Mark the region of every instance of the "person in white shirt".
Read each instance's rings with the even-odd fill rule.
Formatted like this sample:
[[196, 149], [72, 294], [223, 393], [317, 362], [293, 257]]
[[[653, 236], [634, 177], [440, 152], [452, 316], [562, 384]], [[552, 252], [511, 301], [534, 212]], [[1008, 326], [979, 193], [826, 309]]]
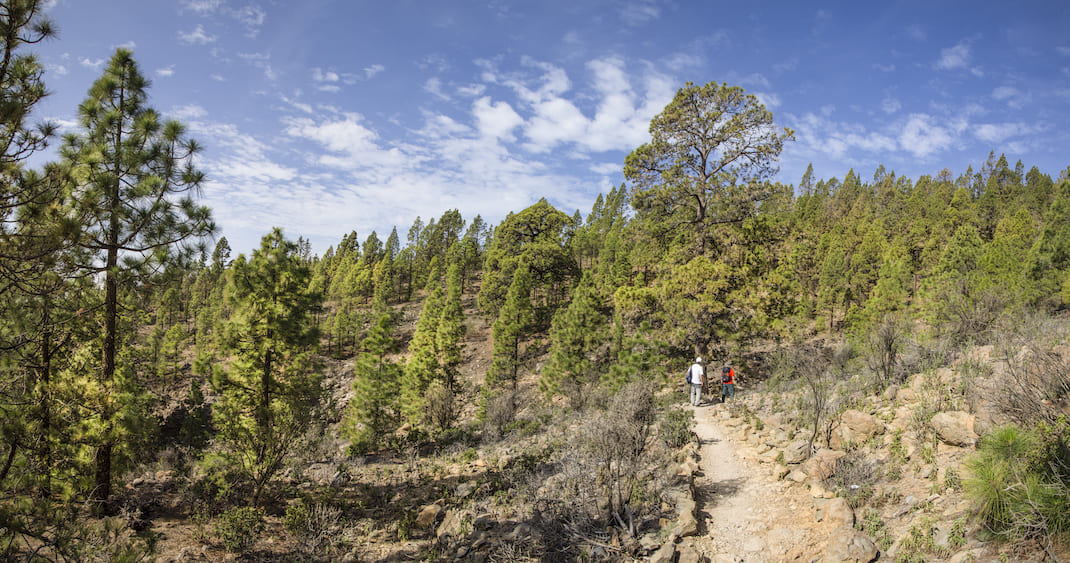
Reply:
[[690, 367], [688, 371], [688, 380], [690, 383], [690, 404], [693, 406], [700, 406], [705, 377], [705, 371], [702, 358], [698, 356], [695, 361]]

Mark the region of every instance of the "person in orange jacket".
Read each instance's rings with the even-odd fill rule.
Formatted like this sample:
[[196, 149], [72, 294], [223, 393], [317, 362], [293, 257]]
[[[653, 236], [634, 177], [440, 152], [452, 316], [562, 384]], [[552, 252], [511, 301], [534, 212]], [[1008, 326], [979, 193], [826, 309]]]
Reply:
[[730, 397], [734, 398], [735, 373], [733, 369], [730, 365], [725, 365], [722, 369], [722, 374], [721, 378], [722, 388], [721, 402], [724, 403], [726, 398]]

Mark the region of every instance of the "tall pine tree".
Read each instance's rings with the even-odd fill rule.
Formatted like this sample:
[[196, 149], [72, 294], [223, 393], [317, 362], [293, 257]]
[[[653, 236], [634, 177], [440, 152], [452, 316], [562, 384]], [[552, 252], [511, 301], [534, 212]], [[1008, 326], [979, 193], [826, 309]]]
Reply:
[[[190, 258], [197, 249], [190, 244], [214, 231], [209, 209], [196, 204], [193, 197], [205, 176], [192, 163], [199, 146], [186, 137], [185, 129], [178, 121], [164, 121], [157, 112], [146, 105], [149, 81], [143, 77], [129, 50], [118, 49], [100, 78], [92, 85], [87, 98], [79, 107], [80, 131], [67, 136], [62, 152], [73, 186], [74, 210], [84, 228], [79, 244], [95, 258], [84, 266], [88, 273], [103, 277], [104, 299], [100, 320], [103, 330], [100, 380], [104, 394], [119, 396], [113, 386], [121, 344], [118, 329], [120, 287], [133, 287], [148, 280], [169, 262]], [[118, 409], [113, 400], [106, 400], [102, 418], [102, 440], [97, 450], [94, 500], [107, 503], [111, 495], [112, 451], [117, 445], [113, 430]]]

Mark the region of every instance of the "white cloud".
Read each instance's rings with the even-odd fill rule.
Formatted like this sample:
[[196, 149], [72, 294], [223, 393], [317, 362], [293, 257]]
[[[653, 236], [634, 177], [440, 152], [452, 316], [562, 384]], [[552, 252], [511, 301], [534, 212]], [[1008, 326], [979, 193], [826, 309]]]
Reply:
[[769, 109], [778, 108], [782, 104], [780, 97], [774, 93], [757, 92], [753, 94], [761, 103]]
[[136, 44], [133, 40], [120, 44], [113, 47], [117, 49], [120, 48], [132, 51], [136, 48]]
[[912, 39], [916, 41], [923, 41], [927, 38], [927, 34], [922, 26], [918, 24], [915, 24], [907, 26], [906, 31], [907, 35]]
[[655, 0], [636, 0], [626, 3], [619, 8], [618, 12], [623, 22], [627, 25], [635, 27], [643, 25], [660, 17], [660, 8]]
[[441, 80], [435, 76], [427, 80], [424, 85], [423, 89], [440, 99], [447, 101], [451, 99], [449, 95], [443, 91]]
[[363, 117], [354, 113], [347, 113], [340, 119], [317, 121], [307, 118], [289, 119], [285, 133], [293, 137], [310, 140], [320, 144], [332, 154], [321, 155], [318, 159], [319, 163], [329, 167], [350, 170], [377, 170], [386, 167], [411, 166], [412, 160], [396, 147], [380, 147], [378, 134], [362, 124]]
[[174, 65], [169, 65], [169, 66], [157, 69], [155, 72], [158, 76], [165, 77], [169, 77], [174, 75]]
[[1057, 45], [1056, 50], [1060, 55], [1066, 56], [1070, 56], [1070, 46], [1058, 46]]
[[486, 90], [486, 86], [481, 84], [472, 84], [470, 85], [464, 86], [457, 89], [458, 93], [464, 96], [471, 97], [478, 97], [483, 95]]
[[263, 9], [254, 4], [251, 4], [230, 12], [233, 17], [246, 28], [246, 35], [249, 37], [255, 37], [258, 33], [266, 18], [266, 14]]
[[194, 104], [190, 104], [188, 105], [178, 106], [172, 109], [170, 113], [174, 118], [181, 120], [188, 120], [201, 119], [207, 116], [207, 111], [201, 106]]
[[1016, 109], [1020, 109], [1032, 101], [1032, 97], [1030, 93], [1021, 91], [1014, 87], [1010, 86], [999, 86], [993, 90], [992, 95], [993, 99], [1006, 102], [1009, 107]]
[[989, 143], [1000, 143], [1010, 138], [1028, 135], [1035, 134], [1038, 130], [1023, 123], [1017, 122], [1007, 122], [1003, 123], [981, 124], [974, 126], [973, 131], [974, 135], [980, 140]]
[[209, 14], [216, 11], [221, 5], [223, 0], [186, 0], [183, 4], [185, 8], [202, 15]]
[[903, 127], [898, 139], [901, 148], [911, 153], [917, 158], [926, 158], [951, 147], [953, 140], [951, 133], [944, 127], [936, 123], [934, 118], [926, 114], [911, 114]]
[[279, 77], [270, 64], [270, 55], [262, 53], [238, 53], [239, 58], [248, 62], [253, 66], [262, 70], [268, 80], [274, 81]]
[[57, 64], [47, 65], [47, 70], [52, 72], [59, 76], [65, 76], [70, 71], [63, 65]]
[[87, 58], [82, 57], [79, 62], [83, 67], [90, 68], [94, 70], [99, 70], [105, 62], [105, 59], [101, 59], [91, 60]]
[[179, 41], [185, 44], [198, 44], [203, 45], [212, 43], [216, 41], [216, 37], [207, 33], [202, 25], [198, 24], [193, 31], [187, 32], [179, 32]]
[[370, 79], [384, 71], [385, 71], [385, 66], [380, 64], [373, 64], [363, 69], [365, 74], [366, 78]]
[[597, 163], [590, 166], [590, 170], [598, 174], [607, 175], [622, 173], [623, 166], [618, 163]]
[[510, 141], [514, 139], [513, 131], [523, 123], [523, 119], [507, 102], [492, 102], [489, 97], [483, 97], [476, 100], [473, 106], [472, 111], [476, 121], [478, 129], [483, 136]]
[[883, 72], [893, 72], [896, 70], [896, 66], [893, 64], [884, 65], [877, 63], [872, 67]]
[[885, 113], [890, 114], [895, 113], [901, 109], [901, 105], [900, 101], [896, 98], [889, 96], [882, 100], [881, 108]]
[[948, 70], [956, 70], [960, 69], [967, 70], [976, 76], [983, 76], [983, 71], [978, 67], [970, 67], [972, 53], [970, 44], [964, 40], [951, 47], [947, 48], [941, 50], [941, 55], [935, 66], [937, 69]]

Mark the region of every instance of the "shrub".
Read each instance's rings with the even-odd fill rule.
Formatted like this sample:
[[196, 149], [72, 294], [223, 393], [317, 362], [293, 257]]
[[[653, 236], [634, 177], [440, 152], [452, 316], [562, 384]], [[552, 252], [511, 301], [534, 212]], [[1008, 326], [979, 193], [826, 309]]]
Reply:
[[263, 509], [255, 507], [240, 507], [228, 510], [219, 515], [215, 520], [214, 531], [215, 538], [221, 542], [226, 550], [235, 553], [245, 553], [257, 540], [265, 526], [263, 518], [264, 514]]
[[310, 555], [329, 551], [333, 538], [338, 536], [337, 532], [341, 522], [341, 510], [322, 503], [309, 505], [305, 501], [287, 508], [284, 519], [284, 525], [288, 532], [294, 537], [303, 553]]
[[514, 420], [516, 415], [516, 409], [515, 394], [510, 391], [505, 391], [495, 395], [484, 398], [484, 429], [491, 435], [495, 437], [499, 437], [503, 435], [508, 424]]
[[1066, 538], [1070, 535], [1070, 477], [1067, 471], [1070, 461], [1065, 445], [1070, 424], [1064, 418], [1054, 426], [1042, 425], [1034, 430], [1026, 430], [1012, 425], [1000, 428], [982, 438], [977, 452], [967, 460], [968, 478], [965, 483], [966, 491], [974, 504], [982, 524], [992, 533], [1009, 540], [1026, 540], [1037, 539], [1050, 546], [1051, 539]]
[[608, 411], [600, 416], [596, 413], [586, 422], [581, 430], [581, 441], [598, 466], [598, 473], [605, 477], [604, 492], [609, 499], [607, 510], [611, 521], [625, 514], [631, 515], [631, 507], [625, 507], [634, 494], [633, 488], [638, 485], [638, 474], [649, 444], [649, 434], [655, 411], [653, 389], [649, 383], [635, 382], [625, 386], [611, 399]]
[[867, 503], [873, 498], [876, 484], [881, 479], [881, 471], [876, 462], [867, 458], [861, 450], [855, 450], [836, 461], [834, 473], [826, 480], [826, 484], [839, 496], [845, 499], [852, 508], [856, 510]]
[[668, 447], [673, 448], [678, 448], [682, 447], [692, 440], [692, 428], [694, 424], [694, 417], [690, 411], [679, 409], [671, 409], [662, 416], [659, 425], [659, 435]]

